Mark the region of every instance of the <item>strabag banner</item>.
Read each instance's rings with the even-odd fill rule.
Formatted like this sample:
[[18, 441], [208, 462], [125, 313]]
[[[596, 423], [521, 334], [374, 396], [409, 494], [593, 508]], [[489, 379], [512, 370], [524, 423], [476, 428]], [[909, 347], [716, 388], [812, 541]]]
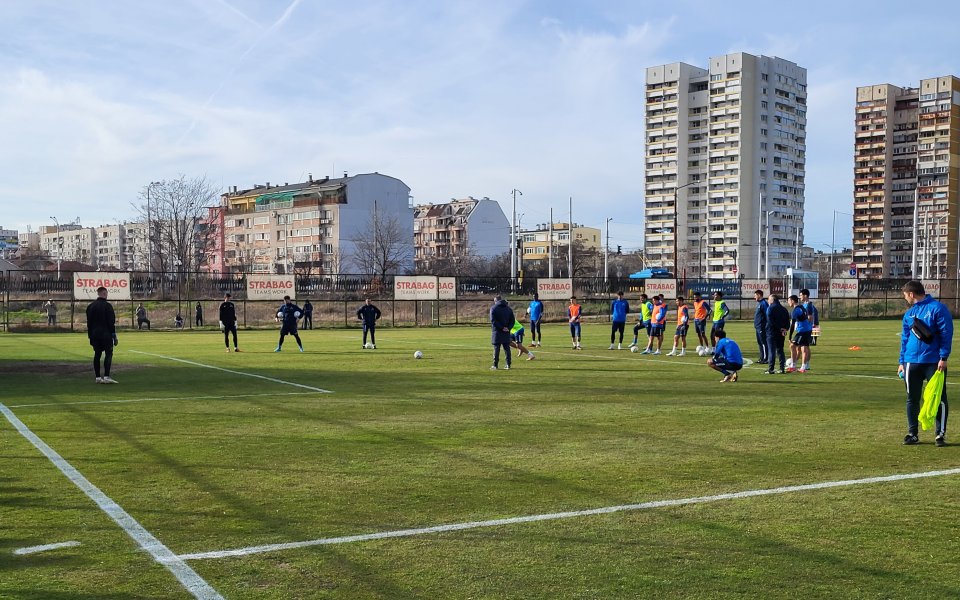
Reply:
[[424, 276], [395, 276], [394, 281], [394, 299], [399, 300], [456, 300], [456, 278], [448, 277]]
[[77, 272], [73, 272], [73, 294], [75, 300], [96, 300], [97, 296], [97, 287], [105, 287], [108, 291], [108, 300], [131, 300], [130, 283], [130, 273]]
[[832, 298], [858, 298], [858, 285], [859, 281], [856, 279], [831, 279], [829, 297]]
[[755, 290], [762, 290], [764, 298], [770, 297], [771, 289], [769, 280], [763, 279], [744, 279], [741, 283], [741, 298], [755, 298]]
[[574, 295], [573, 288], [573, 279], [547, 278], [541, 278], [537, 280], [537, 290], [540, 300], [568, 300]]
[[644, 285], [644, 291], [649, 296], [663, 294], [666, 300], [674, 300], [677, 296], [677, 281], [673, 279], [646, 279]]
[[246, 280], [247, 300], [282, 300], [284, 296], [289, 296], [295, 300], [295, 276], [291, 274], [289, 275], [247, 275]]

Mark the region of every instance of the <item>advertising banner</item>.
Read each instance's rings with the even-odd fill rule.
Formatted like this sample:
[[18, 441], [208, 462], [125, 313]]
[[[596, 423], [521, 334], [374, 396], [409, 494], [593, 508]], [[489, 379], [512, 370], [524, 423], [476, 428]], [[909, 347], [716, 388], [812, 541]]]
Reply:
[[926, 293], [938, 299], [941, 297], [942, 289], [942, 285], [940, 280], [935, 280], [925, 279], [920, 281], [923, 286]]
[[[394, 298], [397, 300], [437, 300], [439, 293], [438, 277], [434, 276], [396, 276], [394, 280]], [[454, 283], [453, 292], [455, 298], [455, 285]]]
[[457, 297], [457, 279], [454, 277], [438, 277], [439, 300], [455, 300]]
[[859, 281], [856, 279], [830, 279], [830, 298], [858, 298], [858, 285]]
[[741, 298], [755, 298], [754, 294], [756, 290], [761, 290], [765, 298], [769, 297], [771, 290], [769, 280], [765, 279], [742, 279]]
[[677, 281], [674, 279], [647, 279], [645, 282], [645, 293], [649, 296], [663, 294], [665, 299], [670, 300], [677, 298]]
[[105, 287], [108, 291], [108, 300], [131, 300], [130, 283], [130, 273], [81, 272], [73, 272], [73, 295], [76, 300], [95, 300], [97, 296], [97, 287]]
[[289, 295], [291, 299], [295, 299], [295, 275], [265, 275], [253, 274], [246, 277], [247, 299], [252, 300], [270, 300], [281, 301], [283, 297]]
[[537, 281], [537, 292], [541, 300], [567, 300], [574, 295], [573, 284], [573, 279], [545, 278], [539, 278]]

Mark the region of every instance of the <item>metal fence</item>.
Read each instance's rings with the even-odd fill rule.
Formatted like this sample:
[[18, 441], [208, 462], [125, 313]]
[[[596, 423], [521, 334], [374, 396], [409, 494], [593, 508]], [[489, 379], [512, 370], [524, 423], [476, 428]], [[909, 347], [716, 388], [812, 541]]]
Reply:
[[[501, 293], [521, 314], [536, 289], [536, 279], [513, 281], [508, 277], [457, 277], [456, 300], [398, 300], [393, 297], [394, 281], [392, 275], [382, 279], [361, 275], [346, 275], [335, 277], [295, 277], [295, 295], [301, 306], [308, 298], [314, 306], [313, 327], [360, 327], [355, 313], [365, 298], [373, 298], [383, 314], [381, 324], [395, 327], [458, 325], [486, 325], [493, 296]], [[218, 327], [218, 307], [227, 291], [233, 295], [241, 328], [274, 327], [278, 301], [251, 300], [246, 297], [246, 274], [213, 275], [204, 273], [166, 274], [130, 273], [131, 300], [112, 300], [121, 327], [137, 328], [136, 307], [143, 303], [152, 328], [175, 329], [177, 313], [183, 316], [183, 329]], [[13, 271], [0, 275], [0, 324], [6, 330], [68, 330], [84, 328], [86, 301], [73, 299], [73, 276], [72, 272]], [[900, 291], [906, 279], [860, 279], [857, 298], [829, 298], [829, 282], [822, 282], [816, 302], [822, 319], [889, 318], [902, 316], [905, 306]], [[574, 279], [574, 288], [588, 320], [609, 320], [610, 301], [618, 291], [624, 291], [626, 299], [637, 306], [646, 286], [644, 280], [593, 277]], [[732, 319], [752, 319], [756, 305], [750, 289], [742, 289], [740, 280], [689, 280], [678, 283], [688, 299], [695, 290], [707, 295], [717, 290], [723, 291]], [[960, 297], [956, 280], [941, 280], [939, 299], [948, 305], [955, 315], [960, 314]], [[546, 322], [566, 320], [566, 300], [544, 300]], [[57, 326], [48, 326], [43, 304], [52, 299], [58, 308]], [[771, 280], [770, 290], [783, 295], [784, 281]], [[195, 319], [198, 302], [203, 312], [202, 324]]]

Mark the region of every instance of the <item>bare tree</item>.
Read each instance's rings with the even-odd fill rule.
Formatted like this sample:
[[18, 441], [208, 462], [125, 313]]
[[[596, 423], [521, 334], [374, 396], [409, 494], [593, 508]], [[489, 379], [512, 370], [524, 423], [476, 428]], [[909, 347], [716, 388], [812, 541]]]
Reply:
[[381, 214], [374, 203], [374, 209], [370, 214], [368, 222], [361, 232], [352, 240], [355, 248], [355, 260], [362, 271], [373, 275], [384, 282], [388, 273], [396, 273], [404, 266], [410, 262], [412, 251], [412, 238], [401, 224], [396, 216]]
[[140, 196], [139, 204], [133, 204], [140, 216], [147, 224], [149, 243], [151, 249], [150, 266], [157, 266], [159, 271], [192, 272], [206, 262], [206, 251], [211, 245], [212, 237], [216, 234], [215, 225], [205, 220], [209, 208], [219, 202], [219, 194], [204, 176], [188, 179], [184, 174], [175, 179], [160, 181], [146, 186]]

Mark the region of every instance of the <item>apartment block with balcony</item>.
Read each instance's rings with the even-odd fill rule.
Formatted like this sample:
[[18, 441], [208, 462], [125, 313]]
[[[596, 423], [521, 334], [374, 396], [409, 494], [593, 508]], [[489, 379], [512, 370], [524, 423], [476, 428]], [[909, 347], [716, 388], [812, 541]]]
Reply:
[[95, 266], [96, 254], [95, 238], [96, 232], [95, 228], [83, 227], [76, 223], [70, 223], [57, 226], [40, 226], [40, 250], [45, 253], [53, 260], [72, 261], [82, 263], [86, 265]]
[[575, 223], [561, 222], [563, 223], [539, 224], [532, 228], [519, 231], [519, 238], [521, 266], [539, 262], [541, 267], [547, 265], [550, 256], [554, 256], [554, 263], [555, 275], [559, 277], [568, 276], [565, 260], [568, 255], [570, 247], [579, 245], [581, 249], [593, 253], [600, 251], [602, 243], [602, 235], [600, 229], [586, 226]]
[[491, 259], [510, 250], [510, 224], [498, 202], [485, 197], [480, 199], [469, 197], [465, 199], [453, 199], [447, 203], [418, 205], [414, 207], [414, 248], [416, 269], [421, 272], [456, 269], [459, 261], [471, 257]]
[[955, 277], [957, 273], [958, 202], [960, 198], [960, 80], [953, 75], [921, 80], [919, 87], [903, 88], [887, 84], [858, 87], [855, 123], [853, 258], [862, 277], [914, 277], [928, 279]]
[[356, 241], [372, 234], [370, 224], [374, 213], [383, 221], [396, 220], [412, 256], [413, 225], [412, 210], [409, 205], [410, 188], [398, 179], [376, 173], [314, 180], [311, 176], [306, 182], [273, 186], [268, 183], [244, 190], [233, 188], [222, 196], [222, 212], [207, 215], [221, 225], [222, 239], [206, 249], [211, 270], [274, 273], [336, 274], [362, 272], [356, 257]]
[[739, 276], [779, 277], [792, 267], [803, 240], [807, 100], [806, 70], [785, 59], [738, 53], [711, 58], [707, 69], [679, 62], [648, 68], [646, 72], [645, 232], [645, 251], [649, 265], [673, 269], [682, 277], [735, 278]]

